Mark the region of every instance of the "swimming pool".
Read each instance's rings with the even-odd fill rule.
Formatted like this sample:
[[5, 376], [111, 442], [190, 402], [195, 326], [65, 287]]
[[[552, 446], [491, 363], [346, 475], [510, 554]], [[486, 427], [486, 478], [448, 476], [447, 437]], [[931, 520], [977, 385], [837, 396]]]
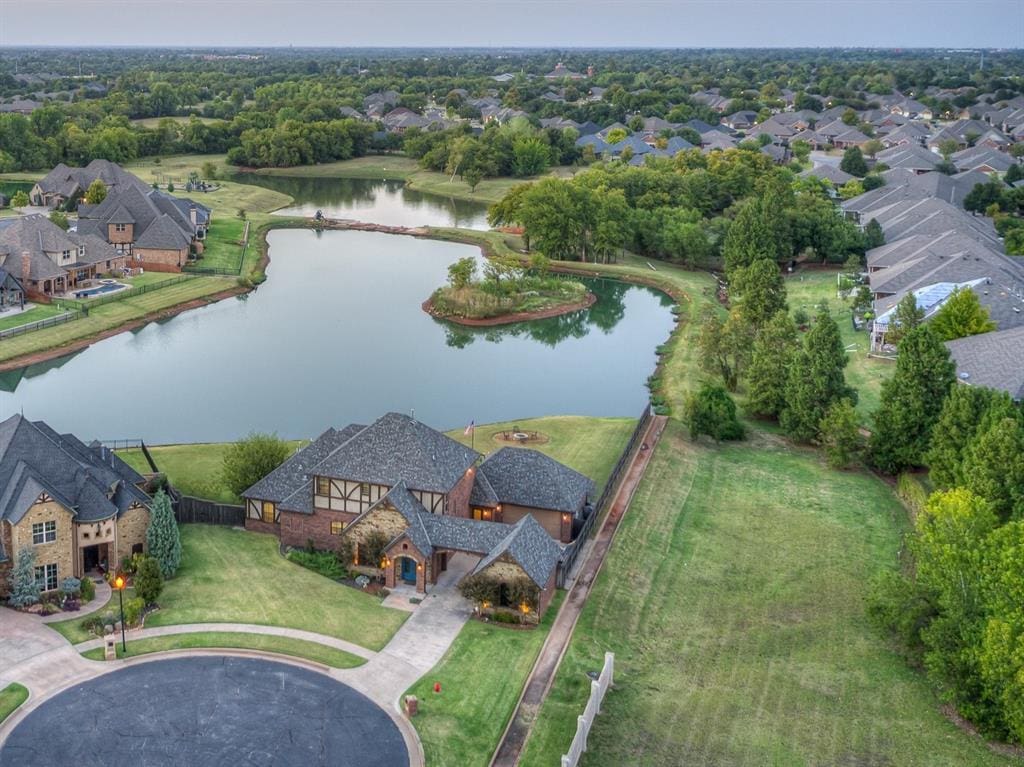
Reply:
[[75, 291], [74, 297], [78, 299], [91, 297], [107, 293], [119, 291], [127, 288], [129, 286], [110, 280], [104, 280], [98, 286], [83, 290]]

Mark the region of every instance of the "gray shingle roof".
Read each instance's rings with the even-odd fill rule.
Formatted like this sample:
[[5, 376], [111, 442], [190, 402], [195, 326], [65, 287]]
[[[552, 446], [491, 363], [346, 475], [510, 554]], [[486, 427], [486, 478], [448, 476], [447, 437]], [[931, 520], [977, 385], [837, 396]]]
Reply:
[[189, 247], [192, 237], [184, 232], [167, 214], [162, 214], [151, 223], [140, 236], [135, 237], [135, 247], [142, 248], [179, 250]]
[[134, 485], [143, 478], [122, 461], [113, 459], [105, 448], [98, 446], [87, 447], [72, 435], [59, 435], [42, 422], [32, 422], [16, 414], [0, 424], [0, 518], [16, 524], [39, 495], [44, 491], [72, 510], [77, 521], [88, 521], [104, 519], [121, 513], [134, 502], [148, 505], [150, 498]]
[[408, 416], [393, 412], [384, 415], [335, 450], [310, 471], [314, 474], [392, 487], [403, 479], [414, 490], [447, 493], [479, 457], [478, 453]]
[[527, 515], [513, 526], [511, 532], [480, 561], [472, 574], [481, 573], [500, 558], [506, 557], [519, 564], [530, 579], [540, 588], [544, 589], [561, 554], [562, 549], [532, 516]]
[[1007, 392], [1016, 400], [1024, 400], [1024, 365], [1020, 364], [1024, 356], [1024, 326], [1013, 329], [993, 332], [950, 341], [946, 345], [957, 367], [959, 380], [967, 384], [986, 387]]
[[527, 448], [505, 447], [490, 455], [478, 468], [477, 477], [484, 476], [498, 501], [528, 507], [575, 513], [582, 507], [587, 498], [594, 490], [594, 484], [590, 479], [540, 452]]

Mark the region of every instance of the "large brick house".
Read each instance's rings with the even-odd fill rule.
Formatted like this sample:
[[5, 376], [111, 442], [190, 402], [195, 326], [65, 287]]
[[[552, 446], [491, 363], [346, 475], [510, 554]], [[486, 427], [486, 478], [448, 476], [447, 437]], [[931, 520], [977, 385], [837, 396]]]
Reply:
[[149, 189], [148, 184], [115, 163], [101, 159], [95, 159], [83, 168], [71, 167], [62, 163], [57, 165], [42, 179], [35, 184], [28, 195], [33, 205], [53, 208], [64, 207], [74, 203], [85, 195], [88, 188], [94, 181], [99, 180], [103, 183], [109, 193], [115, 193], [132, 187], [145, 194]]
[[42, 215], [32, 215], [0, 221], [0, 268], [15, 279], [23, 288], [25, 294], [29, 299], [44, 300], [67, 293], [80, 284], [107, 273], [119, 273], [126, 265], [126, 258], [101, 238], [91, 234], [64, 230]]
[[35, 575], [44, 591], [55, 590], [66, 576], [82, 577], [103, 565], [112, 566], [135, 553], [143, 551], [149, 519], [150, 498], [141, 488], [145, 479], [110, 451], [97, 444], [85, 445], [72, 434], [59, 434], [41, 421], [32, 422], [18, 414], [0, 423], [0, 597], [10, 591], [10, 574], [23, 550], [35, 552]]
[[[537, 451], [520, 448], [504, 448], [482, 462], [480, 454], [406, 415], [390, 412], [368, 426], [354, 425], [326, 432], [244, 493], [247, 529], [279, 535], [283, 545], [341, 550], [343, 537], [353, 544], [355, 563], [383, 569], [387, 586], [404, 580], [424, 592], [446, 568], [449, 555], [460, 552], [480, 558], [472, 574], [484, 573], [501, 578], [527, 577], [541, 590], [540, 607], [545, 607], [553, 594], [556, 564], [563, 545], [572, 539], [573, 523], [583, 515], [594, 486], [589, 479]], [[364, 543], [375, 533], [386, 538], [382, 562], [367, 562]]]

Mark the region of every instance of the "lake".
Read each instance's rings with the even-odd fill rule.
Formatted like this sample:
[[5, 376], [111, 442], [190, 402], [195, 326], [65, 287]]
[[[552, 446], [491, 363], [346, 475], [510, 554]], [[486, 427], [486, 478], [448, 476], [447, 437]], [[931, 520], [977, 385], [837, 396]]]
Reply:
[[351, 219], [383, 225], [413, 227], [419, 226], [452, 227], [483, 230], [489, 229], [486, 219], [487, 204], [426, 194], [406, 188], [402, 180], [386, 180], [273, 176], [249, 173], [234, 175], [232, 180], [257, 185], [290, 195], [296, 202], [292, 205], [274, 212], [279, 215], [311, 217], [320, 209], [328, 218]]
[[194, 310], [101, 341], [76, 354], [0, 376], [0, 417], [19, 411], [88, 440], [142, 438], [151, 443], [233, 440], [253, 430], [274, 431], [287, 438], [312, 438], [329, 426], [367, 423], [388, 410], [408, 412], [437, 429], [550, 414], [636, 416], [647, 400], [645, 381], [656, 365], [655, 348], [666, 340], [674, 324], [669, 298], [652, 290], [614, 281], [594, 280], [589, 283], [599, 300], [592, 308], [552, 319], [484, 329], [469, 329], [431, 318], [420, 305], [445, 280], [447, 265], [465, 256], [480, 257], [477, 247], [369, 232], [278, 230], [269, 234], [271, 262], [267, 281], [253, 293]]

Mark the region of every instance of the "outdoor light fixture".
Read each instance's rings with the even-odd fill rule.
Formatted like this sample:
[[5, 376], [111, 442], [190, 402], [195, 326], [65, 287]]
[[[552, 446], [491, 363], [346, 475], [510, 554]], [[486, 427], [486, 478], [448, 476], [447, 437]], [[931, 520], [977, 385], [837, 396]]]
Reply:
[[123, 575], [119, 574], [114, 579], [113, 587], [119, 592], [120, 615], [120, 619], [122, 638], [122, 650], [124, 655], [126, 655], [125, 626], [123, 604], [123, 593], [127, 583], [126, 579]]

